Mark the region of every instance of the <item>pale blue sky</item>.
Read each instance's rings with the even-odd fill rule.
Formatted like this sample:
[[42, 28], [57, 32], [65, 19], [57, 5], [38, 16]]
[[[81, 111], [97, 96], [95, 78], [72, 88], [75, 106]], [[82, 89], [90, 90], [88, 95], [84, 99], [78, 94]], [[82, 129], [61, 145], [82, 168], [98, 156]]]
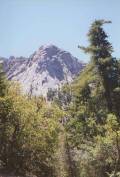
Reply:
[[110, 36], [110, 40], [112, 43], [115, 51], [113, 56], [120, 57], [120, 0], [0, 0], [0, 56], [8, 57], [12, 55], [17, 56], [29, 56], [43, 44], [52, 43], [59, 47], [71, 52], [75, 56], [82, 60], [86, 61], [90, 58], [77, 48], [78, 44], [83, 45], [87, 45], [87, 40], [86, 33], [88, 32], [91, 22], [95, 19], [101, 19], [112, 20], [112, 24], [105, 26], [105, 30], [107, 31]]

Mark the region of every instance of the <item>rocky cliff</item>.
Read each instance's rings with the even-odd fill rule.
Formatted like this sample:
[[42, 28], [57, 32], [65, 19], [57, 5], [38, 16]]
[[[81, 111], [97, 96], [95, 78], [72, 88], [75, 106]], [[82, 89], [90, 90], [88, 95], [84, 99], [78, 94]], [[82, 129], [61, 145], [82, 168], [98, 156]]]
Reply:
[[65, 83], [70, 82], [78, 75], [85, 65], [85, 64], [79, 61], [68, 52], [65, 51], [55, 46], [56, 45], [48, 44], [50, 45], [46, 45], [42, 46], [36, 51], [28, 58], [21, 57], [17, 58], [16, 59], [13, 55], [8, 59], [4, 60], [4, 69], [6, 73], [9, 80], [13, 80], [18, 81], [21, 85], [22, 91], [25, 93], [38, 96], [39, 95], [47, 96], [46, 95], [49, 88], [56, 89], [60, 87]]

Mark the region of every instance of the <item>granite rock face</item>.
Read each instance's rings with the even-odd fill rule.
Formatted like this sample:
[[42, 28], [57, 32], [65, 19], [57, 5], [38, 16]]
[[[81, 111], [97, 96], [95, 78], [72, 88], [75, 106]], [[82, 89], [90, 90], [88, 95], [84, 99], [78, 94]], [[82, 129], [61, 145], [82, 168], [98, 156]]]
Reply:
[[13, 55], [8, 59], [4, 60], [4, 69], [6, 73], [9, 80], [13, 80], [18, 81], [21, 85], [21, 86], [23, 93], [38, 96], [42, 95], [45, 97], [49, 88], [56, 89], [60, 87], [65, 83], [73, 81], [73, 80], [80, 72], [84, 67], [86, 65], [78, 60], [77, 58], [73, 57], [70, 53], [63, 50], [55, 46], [55, 45], [50, 44], [48, 45], [43, 45], [28, 58], [21, 57], [17, 58], [16, 59]]

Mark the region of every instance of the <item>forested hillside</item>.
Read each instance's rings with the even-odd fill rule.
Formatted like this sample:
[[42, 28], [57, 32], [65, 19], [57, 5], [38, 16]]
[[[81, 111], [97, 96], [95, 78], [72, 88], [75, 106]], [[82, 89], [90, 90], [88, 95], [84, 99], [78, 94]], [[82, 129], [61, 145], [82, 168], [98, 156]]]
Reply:
[[80, 75], [70, 84], [65, 85], [59, 90], [49, 90], [47, 95], [48, 99], [47, 103], [43, 97], [35, 97], [23, 96], [20, 91], [20, 86], [11, 81], [7, 81], [6, 77], [2, 70], [2, 63], [0, 70], [0, 141], [0, 163], [1, 173], [11, 175], [11, 174], [23, 176], [50, 177], [120, 177], [120, 60], [112, 56], [113, 49], [112, 45], [108, 40], [108, 36], [104, 30], [102, 25], [111, 23], [110, 21], [100, 20], [96, 20], [92, 24], [88, 33], [89, 47], [78, 46], [86, 53], [90, 54], [90, 61]]

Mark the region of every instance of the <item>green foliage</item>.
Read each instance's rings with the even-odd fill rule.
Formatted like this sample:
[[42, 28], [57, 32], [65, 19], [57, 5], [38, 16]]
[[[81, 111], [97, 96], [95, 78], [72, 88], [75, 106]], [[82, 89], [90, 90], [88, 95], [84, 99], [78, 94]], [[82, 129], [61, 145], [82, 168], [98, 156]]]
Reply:
[[69, 131], [68, 137], [70, 145], [70, 147], [76, 151], [76, 146], [77, 148], [77, 154], [78, 152], [79, 156], [77, 156], [76, 161], [80, 169], [80, 177], [88, 176], [89, 177], [95, 177], [99, 176], [100, 177], [102, 176], [107, 177], [109, 173], [110, 174], [114, 174], [114, 177], [117, 177], [117, 175], [120, 171], [120, 129], [119, 124], [115, 116], [111, 114], [110, 116], [109, 114], [105, 124], [103, 125], [97, 124], [95, 120], [93, 118], [89, 118], [86, 122], [84, 121], [76, 121], [73, 119], [74, 120], [68, 124], [67, 129], [68, 133]]
[[52, 90], [54, 89], [48, 89], [47, 98], [48, 101], [53, 102], [57, 105], [60, 107], [58, 108], [62, 108], [66, 110], [68, 109], [68, 105], [69, 105], [72, 99], [71, 89], [70, 85], [65, 84], [60, 90], [60, 87], [57, 91], [57, 89]]
[[[109, 112], [116, 111], [116, 115], [119, 116], [120, 116], [120, 112], [114, 103], [116, 100], [114, 100], [114, 90], [115, 89], [118, 87], [119, 87], [120, 71], [119, 70], [118, 62], [115, 57], [114, 59], [112, 56], [113, 49], [112, 46], [107, 39], [108, 37], [108, 36], [103, 29], [102, 26], [107, 23], [111, 23], [109, 21], [101, 20], [96, 20], [91, 26], [90, 31], [89, 29], [88, 37], [90, 44], [87, 48], [83, 47], [79, 47], [82, 49], [87, 53], [90, 53], [91, 55], [91, 60], [94, 62], [95, 66], [96, 67], [101, 78], [101, 81], [104, 87], [105, 91], [105, 93], [104, 94], [106, 99], [107, 105]], [[113, 103], [113, 99], [114, 101]]]
[[102, 27], [104, 23], [109, 23], [108, 21], [98, 20], [93, 23], [89, 31], [88, 35], [88, 39], [90, 44], [87, 48], [79, 47], [91, 55], [91, 60], [84, 70], [72, 85], [72, 92], [73, 98], [71, 103], [69, 112], [71, 119], [67, 122], [66, 127], [67, 134], [69, 146], [76, 156], [73, 157], [79, 169], [80, 173], [79, 177], [106, 177], [111, 176], [118, 177], [120, 173], [120, 101], [120, 68], [119, 61], [112, 57], [112, 46], [107, 39], [108, 37]]
[[2, 65], [0, 62], [0, 96], [4, 96], [6, 92], [7, 88], [7, 82], [5, 78], [5, 75], [3, 71]]
[[[26, 96], [21, 96], [16, 88], [15, 89], [11, 88], [8, 93], [4, 98], [0, 97], [0, 128], [1, 132], [0, 137], [0, 157], [1, 165], [8, 171], [12, 171], [18, 174], [27, 175], [34, 175], [44, 177], [48, 176], [53, 177], [55, 172], [54, 168], [54, 164], [55, 154], [57, 146], [59, 129], [59, 123], [58, 119], [60, 119], [63, 115], [59, 108], [55, 106], [54, 107], [45, 105], [43, 100], [32, 99], [28, 100]], [[40, 107], [39, 105], [44, 105]]]

